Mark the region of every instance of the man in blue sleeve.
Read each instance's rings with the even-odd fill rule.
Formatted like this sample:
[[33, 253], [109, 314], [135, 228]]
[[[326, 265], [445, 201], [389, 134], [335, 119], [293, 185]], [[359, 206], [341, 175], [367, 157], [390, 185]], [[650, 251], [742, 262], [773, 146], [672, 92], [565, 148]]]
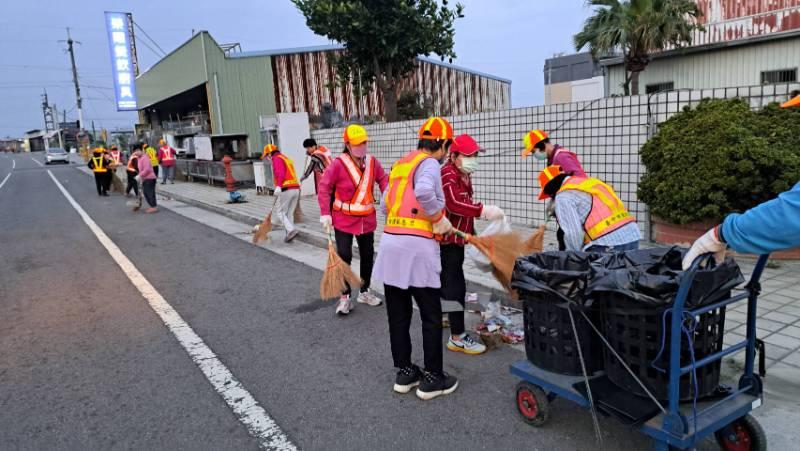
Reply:
[[[682, 265], [684, 270], [688, 269], [695, 258], [706, 253], [714, 253], [716, 261], [721, 261], [728, 245], [734, 250], [741, 253], [764, 254], [796, 247], [800, 247], [800, 183], [796, 183], [792, 189], [781, 194], [777, 198], [759, 205], [741, 214], [731, 214], [726, 217], [723, 223], [713, 228], [696, 240], [685, 257]], [[800, 94], [791, 100], [781, 105], [785, 108], [800, 105]]]

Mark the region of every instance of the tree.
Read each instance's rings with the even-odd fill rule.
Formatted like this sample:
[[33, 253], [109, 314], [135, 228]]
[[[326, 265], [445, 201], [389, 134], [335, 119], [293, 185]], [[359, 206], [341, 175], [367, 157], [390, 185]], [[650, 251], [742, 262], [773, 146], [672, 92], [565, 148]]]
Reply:
[[[344, 45], [345, 51], [334, 59], [339, 83], [354, 83], [360, 78], [362, 86], [368, 87], [375, 83], [383, 96], [384, 111], [387, 121], [394, 121], [398, 119], [397, 106], [400, 82], [414, 70], [417, 56], [435, 54], [443, 60], [447, 59], [451, 62], [456, 55], [453, 49], [455, 31], [453, 25], [455, 19], [463, 17], [463, 5], [457, 4], [454, 9], [449, 8], [447, 0], [442, 0], [441, 6], [434, 0], [291, 0], [305, 17], [307, 26], [317, 34], [325, 36]], [[364, 89], [357, 94], [364, 95], [368, 90]]]
[[621, 50], [627, 77], [623, 86], [625, 95], [639, 94], [639, 74], [644, 71], [650, 60], [650, 53], [661, 51], [669, 47], [680, 47], [685, 44], [691, 44], [693, 31], [703, 29], [695, 20], [703, 15], [693, 0], [589, 0], [587, 5], [595, 7], [594, 15], [587, 19], [582, 30], [574, 36], [574, 44], [577, 52], [587, 46], [595, 58], [610, 55]]

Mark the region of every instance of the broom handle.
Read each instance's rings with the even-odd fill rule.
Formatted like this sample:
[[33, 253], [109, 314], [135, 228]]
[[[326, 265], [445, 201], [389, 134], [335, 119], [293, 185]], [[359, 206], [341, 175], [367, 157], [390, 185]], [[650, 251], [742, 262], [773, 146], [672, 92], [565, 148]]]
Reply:
[[453, 229], [453, 233], [458, 236], [464, 239], [465, 241], [470, 242], [472, 235], [465, 233], [456, 229]]

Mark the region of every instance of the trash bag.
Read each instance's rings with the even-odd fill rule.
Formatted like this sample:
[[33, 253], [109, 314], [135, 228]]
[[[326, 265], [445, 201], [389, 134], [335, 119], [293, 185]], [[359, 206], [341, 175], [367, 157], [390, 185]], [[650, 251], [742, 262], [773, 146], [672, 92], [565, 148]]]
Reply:
[[[468, 244], [465, 248], [466, 255], [474, 261], [476, 267], [481, 271], [489, 273], [492, 271], [492, 265], [488, 258], [474, 246]], [[487, 236], [511, 232], [512, 229], [508, 220], [505, 216], [503, 219], [491, 221], [487, 227], [478, 236]]]
[[520, 292], [536, 292], [554, 295], [558, 301], [573, 301], [584, 306], [586, 301], [585, 291], [596, 271], [594, 266], [603, 258], [603, 254], [595, 253], [556, 251], [545, 252], [533, 254], [517, 259], [512, 277], [511, 288]]
[[[683, 257], [688, 250], [676, 247], [662, 247], [607, 254], [594, 262], [594, 273], [586, 288], [586, 296], [591, 298], [598, 294], [616, 293], [624, 296], [645, 308], [658, 308], [672, 304], [684, 275], [681, 265]], [[697, 271], [686, 301], [686, 308], [693, 308], [710, 304], [727, 296], [731, 289], [744, 282], [744, 278], [738, 266], [732, 258], [728, 257], [721, 263], [703, 268]], [[608, 304], [613, 297], [602, 296]], [[611, 304], [602, 307], [613, 307]]]

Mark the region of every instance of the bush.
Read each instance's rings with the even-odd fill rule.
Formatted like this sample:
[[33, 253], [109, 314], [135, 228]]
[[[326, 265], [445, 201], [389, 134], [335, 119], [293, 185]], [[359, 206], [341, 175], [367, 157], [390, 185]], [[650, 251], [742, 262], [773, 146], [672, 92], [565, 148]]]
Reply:
[[704, 99], [693, 109], [685, 109], [660, 125], [658, 133], [642, 147], [641, 156], [647, 171], [639, 185], [639, 196], [650, 208], [653, 215], [676, 224], [683, 224], [701, 221], [721, 221], [728, 213], [744, 211], [776, 196], [800, 181], [800, 109], [781, 109], [776, 105], [770, 105], [757, 112], [751, 110], [748, 103], [740, 99], [726, 100], [714, 100]]

